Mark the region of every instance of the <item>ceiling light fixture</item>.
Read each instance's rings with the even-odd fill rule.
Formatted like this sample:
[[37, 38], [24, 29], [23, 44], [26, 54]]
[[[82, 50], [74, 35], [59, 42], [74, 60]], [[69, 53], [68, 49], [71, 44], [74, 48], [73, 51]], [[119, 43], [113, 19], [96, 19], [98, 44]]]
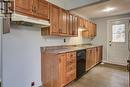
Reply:
[[108, 7], [102, 10], [104, 12], [109, 12], [115, 10], [115, 8], [113, 7]]

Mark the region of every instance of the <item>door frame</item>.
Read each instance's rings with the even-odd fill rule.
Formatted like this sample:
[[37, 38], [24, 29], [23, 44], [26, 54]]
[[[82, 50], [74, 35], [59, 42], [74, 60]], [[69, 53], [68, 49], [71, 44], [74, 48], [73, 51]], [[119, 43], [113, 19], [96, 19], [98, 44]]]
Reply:
[[[114, 19], [107, 20], [107, 45], [106, 43], [107, 47], [107, 58], [105, 62], [109, 63], [114, 64], [114, 63], [108, 61], [109, 54], [108, 56], [109, 49], [108, 51], [109, 47], [108, 49], [109, 45], [109, 34], [108, 33], [110, 28], [110, 24], [113, 20], [114, 21], [126, 20], [130, 20], [130, 17], [123, 17], [125, 18], [121, 18], [117, 19], [118, 18]], [[128, 25], [128, 27], [129, 27], [129, 26]]]

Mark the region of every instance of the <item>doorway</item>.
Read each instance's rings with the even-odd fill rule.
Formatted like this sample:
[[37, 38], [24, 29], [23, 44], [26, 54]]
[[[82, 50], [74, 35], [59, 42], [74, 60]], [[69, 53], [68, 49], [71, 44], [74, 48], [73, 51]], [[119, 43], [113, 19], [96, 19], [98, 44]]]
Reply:
[[128, 55], [129, 55], [128, 48], [128, 33], [129, 29], [128, 25], [129, 23], [129, 19], [127, 18], [123, 18], [125, 19], [112, 20], [108, 21], [107, 36], [107, 61], [110, 63], [120, 65], [125, 65], [126, 67], [127, 63]]

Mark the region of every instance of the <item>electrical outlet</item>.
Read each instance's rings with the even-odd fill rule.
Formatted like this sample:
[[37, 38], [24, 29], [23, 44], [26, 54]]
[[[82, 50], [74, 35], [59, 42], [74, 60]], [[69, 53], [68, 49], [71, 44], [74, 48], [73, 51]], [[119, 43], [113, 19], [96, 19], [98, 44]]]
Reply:
[[66, 39], [64, 39], [64, 44], [66, 41]]
[[31, 87], [35, 87], [35, 82], [31, 82]]

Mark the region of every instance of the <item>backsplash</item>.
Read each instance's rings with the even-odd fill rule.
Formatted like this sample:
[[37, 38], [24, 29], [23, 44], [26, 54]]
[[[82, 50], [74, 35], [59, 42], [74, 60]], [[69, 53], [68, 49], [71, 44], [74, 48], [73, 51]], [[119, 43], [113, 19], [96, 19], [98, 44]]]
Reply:
[[[91, 40], [89, 39], [83, 38], [81, 34], [81, 31], [77, 32], [79, 33], [78, 36], [79, 37], [62, 37], [54, 36], [56, 37], [50, 36], [42, 36], [42, 42], [45, 43], [40, 46], [50, 46], [54, 45], [52, 46], [63, 45], [69, 45], [82, 44], [91, 43]], [[65, 38], [65, 43], [64, 41]]]

